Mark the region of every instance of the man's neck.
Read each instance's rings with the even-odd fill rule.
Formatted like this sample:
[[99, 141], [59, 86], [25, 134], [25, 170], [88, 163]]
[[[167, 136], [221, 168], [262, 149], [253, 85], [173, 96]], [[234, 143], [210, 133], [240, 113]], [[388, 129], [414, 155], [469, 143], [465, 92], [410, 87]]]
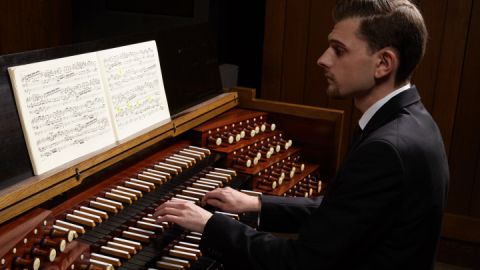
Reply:
[[391, 99], [397, 95], [411, 88], [411, 84], [407, 83], [391, 92], [387, 95], [370, 106], [362, 115], [358, 122], [359, 126], [363, 131], [369, 122], [377, 112], [379, 110]]
[[362, 114], [375, 103], [383, 98], [392, 92], [404, 86], [410, 82], [408, 80], [396, 85], [393, 81], [389, 81], [382, 84], [376, 85], [365, 95], [359, 96], [354, 97], [354, 105]]

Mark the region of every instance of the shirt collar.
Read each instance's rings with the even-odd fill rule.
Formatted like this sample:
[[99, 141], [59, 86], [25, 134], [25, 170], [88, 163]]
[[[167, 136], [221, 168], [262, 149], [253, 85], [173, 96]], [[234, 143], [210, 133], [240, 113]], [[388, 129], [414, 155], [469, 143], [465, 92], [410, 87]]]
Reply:
[[376, 102], [371, 106], [367, 109], [360, 119], [358, 123], [362, 131], [368, 123], [376, 112], [386, 103], [392, 98], [397, 95], [404, 91], [405, 91], [411, 88], [411, 84], [407, 82], [407, 84], [395, 90], [381, 99]]

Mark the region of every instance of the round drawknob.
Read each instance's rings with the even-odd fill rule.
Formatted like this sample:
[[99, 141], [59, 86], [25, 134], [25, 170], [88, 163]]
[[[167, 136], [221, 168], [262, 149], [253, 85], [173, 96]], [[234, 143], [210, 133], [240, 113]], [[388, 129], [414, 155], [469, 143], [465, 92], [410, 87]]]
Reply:
[[56, 251], [54, 248], [50, 248], [47, 250], [42, 249], [37, 247], [33, 247], [30, 251], [31, 254], [37, 256], [46, 258], [51, 262], [53, 262], [55, 260], [56, 256]]
[[37, 257], [36, 256], [33, 260], [31, 259], [25, 259], [20, 257], [16, 257], [14, 260], [14, 265], [16, 266], [20, 266], [17, 268], [25, 268], [34, 270], [38, 270], [40, 267], [41, 262], [39, 258]]

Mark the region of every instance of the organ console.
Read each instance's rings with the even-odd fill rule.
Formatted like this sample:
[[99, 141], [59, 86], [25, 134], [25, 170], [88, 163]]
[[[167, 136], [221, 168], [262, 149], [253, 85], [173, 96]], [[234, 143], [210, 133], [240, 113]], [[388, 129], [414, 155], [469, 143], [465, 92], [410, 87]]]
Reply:
[[[221, 90], [199, 103], [175, 106], [172, 121], [128, 140], [39, 176], [33, 176], [29, 167], [19, 173], [6, 173], [0, 187], [0, 269], [99, 269], [223, 269], [222, 263], [204, 256], [200, 249], [201, 234], [187, 231], [175, 225], [167, 223], [158, 224], [152, 215], [157, 207], [167, 200], [179, 200], [199, 204], [206, 193], [218, 187], [231, 186], [254, 196], [260, 193], [281, 196], [318, 196], [339, 165], [343, 113], [339, 111], [256, 99], [254, 89], [237, 88], [225, 91]], [[80, 49], [74, 46], [68, 48], [47, 50], [41, 53], [2, 57], [2, 65], [32, 60], [31, 58], [76, 52]], [[8, 80], [2, 66], [2, 96], [12, 101]], [[5, 128], [0, 136], [11, 141], [24, 139], [18, 131], [5, 134]], [[215, 209], [207, 209], [242, 221], [241, 216], [220, 212]], [[18, 118], [13, 118], [14, 125], [19, 129]], [[15, 148], [7, 148], [13, 157]], [[14, 111], [14, 101], [8, 107]], [[25, 167], [23, 159], [18, 165]]]

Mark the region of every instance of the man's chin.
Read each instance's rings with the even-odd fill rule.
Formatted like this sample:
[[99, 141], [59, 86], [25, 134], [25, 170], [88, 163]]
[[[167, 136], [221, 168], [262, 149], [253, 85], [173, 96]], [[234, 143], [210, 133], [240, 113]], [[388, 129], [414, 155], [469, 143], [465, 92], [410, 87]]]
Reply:
[[338, 99], [343, 99], [344, 97], [340, 94], [339, 89], [330, 85], [327, 89], [326, 92], [327, 96], [331, 98]]

